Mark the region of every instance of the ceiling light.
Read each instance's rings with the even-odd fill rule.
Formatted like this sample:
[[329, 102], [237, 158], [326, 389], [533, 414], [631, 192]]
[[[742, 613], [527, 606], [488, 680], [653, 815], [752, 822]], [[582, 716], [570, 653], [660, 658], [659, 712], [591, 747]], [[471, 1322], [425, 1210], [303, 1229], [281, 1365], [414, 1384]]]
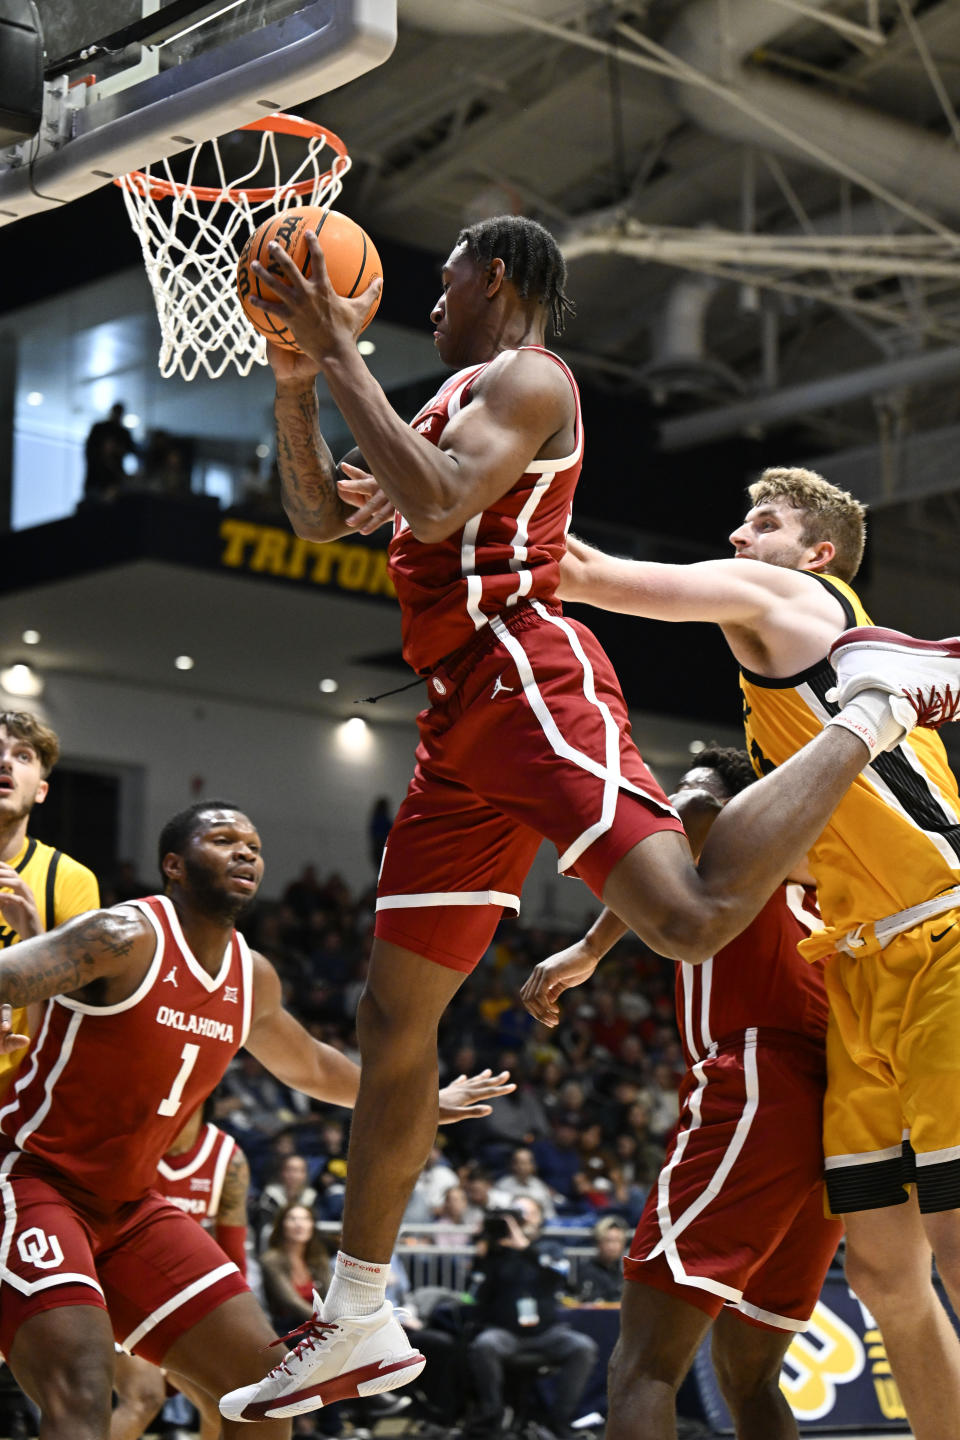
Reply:
[[141, 423], [141, 417], [134, 413], [128, 413], [123, 416], [123, 422], [124, 426], [130, 429], [137, 429]]
[[358, 760], [369, 754], [374, 734], [363, 717], [355, 716], [341, 723], [336, 730], [337, 749], [345, 759]]
[[27, 404], [34, 407], [41, 405], [44, 400], [44, 396], [42, 392], [36, 391], [32, 391], [27, 394], [26, 399]]
[[41, 633], [34, 629], [27, 629], [22, 634], [22, 642], [29, 645], [35, 645], [39, 643], [41, 639]]
[[324, 678], [319, 683], [319, 688], [322, 693], [327, 694], [334, 694], [339, 688], [339, 684], [334, 678]]
[[707, 748], [706, 744], [704, 741], [697, 739], [690, 742], [689, 741], [688, 750], [691, 755], [698, 755]]
[[187, 671], [194, 668], [195, 662], [194, 658], [188, 655], [183, 654], [176, 657], [174, 662], [175, 666], [178, 670]]
[[261, 459], [267, 458], [271, 454], [270, 445], [263, 443], [256, 445], [255, 452], [256, 456]]
[[376, 350], [376, 346], [374, 342], [368, 339], [362, 339], [358, 341], [357, 348], [359, 353], [364, 356], [373, 354]]
[[0, 671], [0, 684], [9, 695], [22, 698], [36, 698], [43, 692], [44, 682], [36, 671], [27, 662], [17, 661]]

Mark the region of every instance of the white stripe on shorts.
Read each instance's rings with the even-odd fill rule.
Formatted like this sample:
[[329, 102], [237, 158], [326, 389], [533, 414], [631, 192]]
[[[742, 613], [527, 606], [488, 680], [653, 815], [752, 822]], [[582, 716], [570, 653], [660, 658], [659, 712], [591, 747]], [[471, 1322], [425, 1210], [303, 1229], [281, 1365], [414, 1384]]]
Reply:
[[639, 796], [665, 813], [675, 815], [675, 811], [635, 785], [622, 775], [620, 768], [620, 731], [607, 705], [596, 694], [593, 671], [576, 632], [566, 620], [549, 612], [539, 601], [533, 600], [532, 607], [543, 620], [554, 625], [565, 634], [583, 675], [582, 687], [585, 698], [598, 710], [604, 726], [605, 758], [603, 764], [571, 745], [562, 734], [539, 689], [530, 662], [519, 638], [510, 631], [499, 616], [491, 619], [491, 627], [514, 661], [526, 697], [547, 741], [557, 755], [602, 780], [603, 786], [599, 817], [575, 839], [558, 860], [558, 871], [562, 874], [572, 867], [588, 847], [611, 828], [615, 817], [618, 795], [621, 788]]
[[467, 892], [430, 892], [414, 894], [398, 894], [381, 896], [376, 899], [376, 911], [395, 909], [443, 906], [465, 906], [496, 905], [520, 913], [520, 900], [518, 896], [494, 890]]
[[121, 1342], [122, 1349], [128, 1353], [132, 1353], [134, 1348], [149, 1332], [170, 1315], [193, 1298], [232, 1273], [239, 1273], [238, 1268], [233, 1262], [228, 1262], [197, 1280], [167, 1301], [151, 1314]]

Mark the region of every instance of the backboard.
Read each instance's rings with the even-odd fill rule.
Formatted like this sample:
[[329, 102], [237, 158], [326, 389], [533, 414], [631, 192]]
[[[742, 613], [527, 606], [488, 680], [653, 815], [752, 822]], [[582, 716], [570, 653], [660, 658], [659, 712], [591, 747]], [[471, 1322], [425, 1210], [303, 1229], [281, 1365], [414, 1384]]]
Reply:
[[44, 119], [38, 137], [0, 153], [0, 224], [67, 202], [149, 162], [165, 158], [273, 112], [288, 110], [346, 83], [389, 58], [396, 40], [396, 0], [36, 0], [43, 30], [45, 53]]

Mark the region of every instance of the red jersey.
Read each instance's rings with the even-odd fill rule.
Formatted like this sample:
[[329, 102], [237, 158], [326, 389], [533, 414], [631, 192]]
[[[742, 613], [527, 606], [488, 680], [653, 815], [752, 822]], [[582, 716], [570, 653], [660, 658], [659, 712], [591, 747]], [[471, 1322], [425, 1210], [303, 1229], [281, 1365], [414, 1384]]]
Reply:
[[201, 1129], [194, 1144], [188, 1151], [162, 1157], [157, 1166], [156, 1190], [173, 1204], [200, 1221], [211, 1221], [217, 1216], [226, 1171], [236, 1146], [234, 1139], [212, 1123], [207, 1123]]
[[233, 931], [216, 976], [209, 975], [188, 947], [172, 903], [161, 895], [116, 907], [140, 909], [156, 932], [156, 949], [148, 971], [133, 996], [113, 1006], [95, 1006], [61, 995], [46, 1002], [34, 1043], [7, 1104], [0, 1110], [0, 1130], [16, 1148], [40, 1156], [63, 1175], [67, 1183], [95, 1196], [97, 1208], [108, 1209], [142, 1197], [155, 1186], [158, 1165], [188, 1116], [206, 1099], [245, 1040], [250, 1026], [253, 994], [251, 956], [243, 938]]
[[[561, 368], [572, 386], [576, 405], [576, 442], [573, 452], [564, 458], [534, 461], [505, 494], [442, 542], [426, 543], [416, 540], [398, 511], [389, 552], [389, 568], [401, 606], [404, 659], [417, 673], [425, 673], [466, 644], [495, 615], [510, 612], [520, 599], [532, 597], [549, 604], [554, 601], [575, 489], [581, 469], [583, 444], [579, 395], [573, 375], [560, 358], [539, 346], [529, 346]], [[432, 444], [439, 444], [446, 425], [470, 400], [472, 387], [489, 362], [465, 369], [452, 376], [410, 424]]]
[[676, 998], [677, 1018], [688, 1068], [703, 1060], [713, 1043], [752, 1027], [794, 1032], [822, 1044], [826, 1033], [827, 1005], [822, 964], [805, 962], [798, 953], [798, 943], [823, 926], [815, 902], [815, 891], [794, 883], [780, 886], [749, 926], [712, 958], [698, 965], [682, 962], [677, 965]]

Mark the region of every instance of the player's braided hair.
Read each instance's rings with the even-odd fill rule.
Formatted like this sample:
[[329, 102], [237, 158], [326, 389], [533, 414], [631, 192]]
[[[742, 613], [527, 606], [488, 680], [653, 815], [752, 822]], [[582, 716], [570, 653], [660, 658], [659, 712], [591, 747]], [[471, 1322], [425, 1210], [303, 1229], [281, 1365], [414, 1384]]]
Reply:
[[523, 216], [499, 215], [464, 228], [458, 236], [457, 245], [465, 244], [474, 260], [484, 267], [497, 257], [503, 261], [507, 278], [511, 280], [522, 298], [539, 300], [549, 308], [554, 333], [560, 335], [564, 329], [566, 317], [575, 313], [575, 305], [564, 292], [566, 264], [556, 239], [538, 222]]
[[741, 749], [711, 745], [698, 753], [695, 758], [695, 766], [712, 769], [718, 774], [730, 796], [734, 796], [755, 781], [757, 777], [747, 752]]
[[189, 841], [200, 827], [201, 817], [208, 812], [224, 810], [238, 811], [238, 807], [231, 802], [214, 799], [207, 799], [196, 803], [179, 812], [166, 822], [160, 834], [158, 845], [158, 863], [162, 878], [166, 883], [166, 877], [163, 871], [163, 860], [168, 853], [183, 854]]

